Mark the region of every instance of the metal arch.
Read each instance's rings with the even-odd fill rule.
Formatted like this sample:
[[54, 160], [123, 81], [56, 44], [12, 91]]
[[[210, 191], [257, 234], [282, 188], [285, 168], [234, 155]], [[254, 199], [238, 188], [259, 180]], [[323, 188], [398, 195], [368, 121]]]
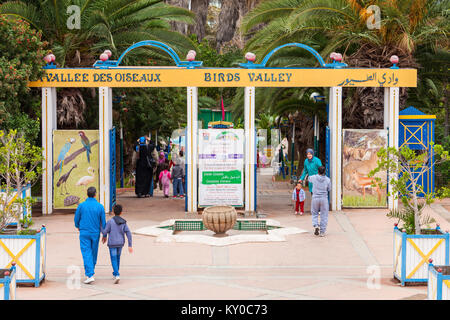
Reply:
[[122, 60], [128, 52], [142, 46], [150, 46], [155, 47], [161, 49], [170, 55], [171, 58], [173, 59], [177, 66], [180, 66], [181, 62], [180, 58], [177, 54], [172, 48], [165, 44], [161, 42], [150, 40], [144, 40], [146, 41], [141, 41], [131, 46], [124, 51], [117, 61], [116, 66], [119, 66]]
[[268, 61], [273, 54], [279, 50], [285, 47], [297, 47], [302, 48], [306, 50], [312, 54], [318, 61], [321, 67], [325, 67], [326, 66], [325, 62], [318, 52], [309, 46], [299, 43], [289, 43], [280, 46], [274, 49], [269, 53], [265, 56], [261, 63], [261, 65], [265, 67]]

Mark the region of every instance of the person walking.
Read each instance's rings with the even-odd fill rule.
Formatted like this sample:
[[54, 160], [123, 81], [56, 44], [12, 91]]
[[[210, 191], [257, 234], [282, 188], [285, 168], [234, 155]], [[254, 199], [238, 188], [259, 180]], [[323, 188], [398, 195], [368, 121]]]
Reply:
[[95, 281], [94, 277], [95, 271], [95, 266], [97, 261], [98, 249], [100, 237], [100, 232], [104, 229], [106, 224], [105, 220], [105, 210], [102, 204], [101, 204], [95, 199], [96, 191], [96, 187], [88, 187], [87, 194], [88, 198], [77, 207], [74, 219], [75, 226], [79, 231], [80, 247], [84, 264], [85, 274], [87, 278], [84, 282], [85, 284], [89, 284]]
[[175, 160], [171, 175], [173, 186], [173, 196], [174, 198], [178, 197], [183, 198], [184, 196], [183, 179], [185, 174], [184, 173], [184, 169], [180, 164], [180, 160], [178, 159], [176, 160]]
[[[309, 181], [312, 182], [313, 188], [313, 192], [311, 205], [312, 221], [313, 226], [314, 230], [314, 234], [322, 237], [325, 236], [326, 231], [327, 227], [328, 219], [329, 206], [328, 195], [331, 190], [331, 182], [329, 178], [325, 174], [325, 167], [321, 165], [318, 169], [318, 174], [309, 177]], [[319, 212], [320, 214], [320, 224], [319, 221]]]
[[116, 204], [113, 209], [115, 216], [106, 223], [106, 226], [102, 232], [103, 236], [102, 243], [105, 243], [108, 239], [107, 245], [109, 249], [110, 253], [111, 263], [113, 270], [113, 279], [115, 284], [119, 283], [120, 277], [119, 269], [120, 267], [120, 260], [122, 249], [125, 243], [125, 234], [128, 240], [128, 249], [129, 253], [133, 253], [132, 242], [132, 237], [131, 232], [126, 222], [126, 220], [121, 217], [122, 211], [122, 207], [120, 204]]
[[[307, 157], [304, 162], [304, 167], [299, 182], [302, 183], [308, 173], [308, 177], [318, 174], [318, 168], [322, 166], [321, 160], [318, 158], [314, 156], [314, 150], [309, 148], [306, 152], [307, 152]], [[308, 178], [308, 184], [309, 190], [313, 195], [313, 185], [310, 179]]]
[[171, 175], [169, 171], [168, 170], [168, 163], [164, 163], [163, 170], [160, 172], [159, 179], [162, 185], [164, 194], [164, 197], [167, 198], [169, 197], [169, 191], [171, 179]]
[[136, 175], [135, 192], [138, 198], [145, 197], [149, 197], [150, 187], [150, 180], [153, 174], [153, 163], [152, 152], [155, 146], [152, 144], [147, 145], [147, 140], [144, 136], [139, 139], [139, 145], [135, 148], [138, 153], [138, 158], [136, 164]]
[[164, 151], [161, 150], [159, 154], [159, 158], [157, 162], [157, 168], [155, 174], [155, 184], [154, 182], [155, 189], [159, 184], [159, 189], [162, 190], [162, 185], [159, 179], [160, 172], [163, 170], [163, 166], [165, 162], [165, 156]]

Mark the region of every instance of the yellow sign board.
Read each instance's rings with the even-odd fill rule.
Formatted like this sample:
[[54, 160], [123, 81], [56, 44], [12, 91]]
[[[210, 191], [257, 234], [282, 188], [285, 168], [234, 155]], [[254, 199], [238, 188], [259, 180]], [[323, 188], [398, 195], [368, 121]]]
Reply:
[[251, 69], [225, 68], [217, 69], [201, 68], [197, 69], [150, 67], [119, 67], [121, 68], [99, 69], [90, 68], [72, 69], [47, 69], [45, 75], [40, 81], [30, 82], [29, 87], [175, 87], [338, 87], [417, 87], [417, 69], [411, 69], [286, 69], [282, 68], [272, 69]]

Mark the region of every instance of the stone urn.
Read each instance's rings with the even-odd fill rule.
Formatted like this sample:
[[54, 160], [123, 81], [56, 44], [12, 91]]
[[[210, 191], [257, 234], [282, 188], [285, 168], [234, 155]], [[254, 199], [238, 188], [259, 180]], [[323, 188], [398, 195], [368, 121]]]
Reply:
[[205, 208], [202, 214], [202, 218], [204, 226], [209, 230], [215, 232], [215, 236], [221, 237], [227, 236], [226, 232], [234, 227], [237, 218], [237, 214], [235, 208], [230, 206], [213, 206]]

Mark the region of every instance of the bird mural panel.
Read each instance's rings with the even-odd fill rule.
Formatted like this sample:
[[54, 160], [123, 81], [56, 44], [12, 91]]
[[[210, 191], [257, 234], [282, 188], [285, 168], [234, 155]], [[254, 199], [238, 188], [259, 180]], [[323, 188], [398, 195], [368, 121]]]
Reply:
[[[54, 165], [55, 171], [53, 192], [55, 209], [74, 209], [87, 198], [86, 191], [88, 187], [95, 186], [99, 191], [99, 159], [100, 157], [99, 148], [94, 147], [99, 144], [99, 130], [55, 130], [53, 139]], [[60, 167], [64, 161], [64, 168]], [[97, 198], [99, 200], [99, 192]]]

